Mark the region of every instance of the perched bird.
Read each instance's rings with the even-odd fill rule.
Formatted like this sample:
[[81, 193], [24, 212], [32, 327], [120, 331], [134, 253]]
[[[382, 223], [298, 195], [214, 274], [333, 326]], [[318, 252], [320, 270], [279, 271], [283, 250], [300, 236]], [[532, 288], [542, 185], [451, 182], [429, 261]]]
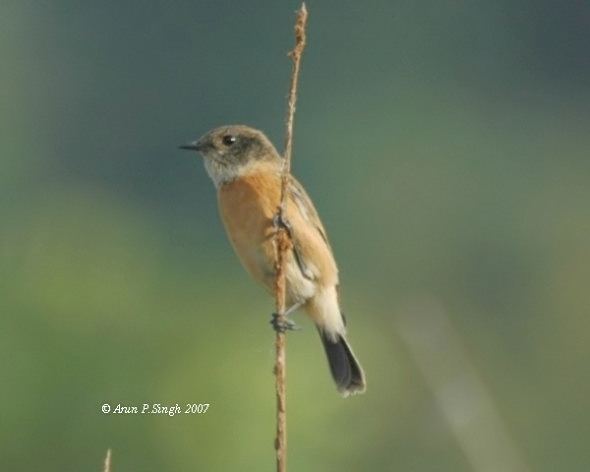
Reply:
[[[283, 159], [270, 141], [262, 132], [243, 125], [230, 125], [213, 129], [198, 140], [179, 148], [197, 151], [204, 157], [205, 167], [217, 190], [219, 210], [229, 238], [240, 260], [251, 276], [266, 287], [270, 292], [274, 293], [276, 252], [274, 235], [276, 231], [275, 218], [281, 195], [281, 174]], [[339, 391], [345, 396], [364, 391], [366, 385], [364, 373], [346, 338], [345, 319], [340, 309], [338, 294], [338, 269], [322, 223], [310, 198], [300, 183], [290, 176], [285, 212], [286, 225], [292, 242], [292, 249], [285, 257], [287, 315], [302, 307], [315, 323], [324, 346], [333, 378]]]

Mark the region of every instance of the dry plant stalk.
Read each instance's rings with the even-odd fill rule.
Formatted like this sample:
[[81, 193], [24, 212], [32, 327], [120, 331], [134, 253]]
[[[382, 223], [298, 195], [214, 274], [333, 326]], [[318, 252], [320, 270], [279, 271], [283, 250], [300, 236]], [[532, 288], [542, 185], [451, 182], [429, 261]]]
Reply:
[[[290, 175], [293, 138], [293, 127], [297, 96], [297, 88], [301, 59], [306, 43], [306, 28], [308, 13], [304, 2], [297, 12], [295, 27], [295, 48], [288, 54], [292, 61], [292, 70], [290, 88], [288, 98], [286, 121], [284, 159], [281, 180], [281, 197], [276, 220], [278, 222], [284, 221], [284, 217], [287, 198], [287, 191]], [[275, 351], [276, 356], [274, 369], [276, 384], [277, 412], [277, 424], [275, 444], [277, 472], [286, 472], [286, 464], [287, 439], [286, 430], [286, 333], [276, 330]], [[285, 256], [292, 245], [288, 231], [283, 225], [277, 224], [275, 235], [275, 246], [277, 251], [276, 264], [276, 276], [275, 289], [277, 322], [284, 325], [286, 321], [286, 281], [284, 264]]]
[[109, 448], [106, 453], [106, 456], [104, 462], [103, 472], [111, 472], [111, 459], [112, 453], [110, 448]]

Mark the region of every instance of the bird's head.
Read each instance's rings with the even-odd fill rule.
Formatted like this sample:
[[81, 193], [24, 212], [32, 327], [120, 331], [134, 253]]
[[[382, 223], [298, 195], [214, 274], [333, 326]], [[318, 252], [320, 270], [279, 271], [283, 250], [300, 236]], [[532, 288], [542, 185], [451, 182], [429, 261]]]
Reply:
[[271, 142], [261, 131], [242, 125], [229, 125], [216, 128], [210, 131], [197, 140], [189, 144], [180, 146], [181, 149], [198, 151], [204, 158], [206, 169], [216, 186], [232, 180], [253, 170], [260, 165], [280, 166], [282, 161], [280, 156]]

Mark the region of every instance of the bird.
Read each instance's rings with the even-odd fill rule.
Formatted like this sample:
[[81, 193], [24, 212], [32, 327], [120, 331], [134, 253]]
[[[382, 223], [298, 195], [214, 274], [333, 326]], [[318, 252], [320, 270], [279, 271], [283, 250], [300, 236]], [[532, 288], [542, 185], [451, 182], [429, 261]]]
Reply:
[[[220, 216], [235, 252], [248, 273], [272, 294], [275, 287], [277, 251], [275, 245], [276, 217], [281, 195], [281, 178], [284, 159], [262, 131], [243, 125], [226, 125], [211, 130], [195, 141], [179, 146], [183, 150], [196, 151], [202, 155], [205, 168], [216, 189]], [[315, 324], [325, 350], [331, 374], [338, 390], [344, 397], [364, 392], [366, 388], [365, 374], [347, 339], [345, 318], [340, 307], [338, 269], [325, 229], [310, 197], [296, 178], [289, 174], [283, 222], [291, 240], [290, 250], [284, 258], [287, 316], [301, 307]], [[275, 317], [275, 330], [293, 328], [294, 324], [289, 317], [286, 325], [277, 325]]]

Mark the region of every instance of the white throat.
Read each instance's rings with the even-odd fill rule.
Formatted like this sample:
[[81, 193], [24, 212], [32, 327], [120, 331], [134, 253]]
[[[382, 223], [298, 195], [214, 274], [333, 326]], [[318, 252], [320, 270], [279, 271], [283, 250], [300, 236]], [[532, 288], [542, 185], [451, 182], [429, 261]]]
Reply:
[[231, 181], [237, 178], [242, 172], [238, 172], [238, 169], [233, 167], [227, 167], [220, 164], [212, 158], [205, 158], [204, 161], [205, 168], [207, 172], [214, 184], [217, 189], [223, 184], [227, 182]]
[[214, 159], [210, 158], [205, 158], [204, 161], [205, 168], [216, 188], [218, 188], [224, 184], [232, 181], [240, 177], [263, 170], [262, 169], [280, 172], [280, 165], [278, 166], [274, 163], [267, 163], [263, 164], [254, 160], [241, 166], [224, 166]]

